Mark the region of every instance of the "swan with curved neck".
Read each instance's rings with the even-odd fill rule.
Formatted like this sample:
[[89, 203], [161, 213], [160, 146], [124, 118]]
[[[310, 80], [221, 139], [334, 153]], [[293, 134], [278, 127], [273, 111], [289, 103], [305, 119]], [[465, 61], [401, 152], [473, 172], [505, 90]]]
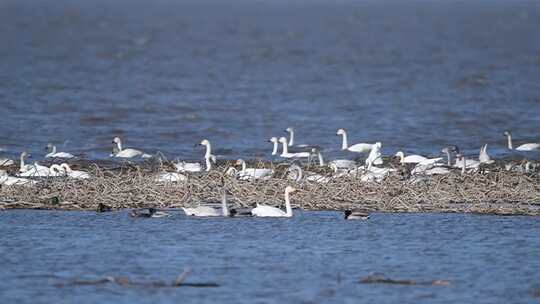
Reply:
[[74, 155], [71, 154], [66, 152], [57, 152], [56, 146], [51, 143], [48, 143], [46, 147], [46, 149], [48, 152], [45, 156], [45, 158], [74, 158]]
[[308, 158], [312, 155], [308, 152], [303, 152], [293, 153], [289, 153], [288, 150], [287, 140], [285, 137], [281, 137], [279, 140], [280, 143], [282, 143], [283, 150], [281, 155], [280, 156], [280, 157], [287, 158]]
[[363, 153], [370, 152], [373, 146], [373, 144], [365, 143], [359, 143], [349, 146], [348, 143], [348, 138], [346, 130], [342, 128], [341, 128], [337, 130], [336, 135], [341, 135], [342, 137], [342, 150], [347, 150], [353, 152], [359, 153]]
[[[296, 182], [301, 182], [304, 177], [304, 172], [300, 166], [293, 164], [287, 170], [288, 174], [288, 178]], [[332, 179], [329, 177], [323, 176], [319, 174], [312, 172], [306, 171], [305, 174], [305, 179], [306, 181], [322, 183], [326, 183], [330, 181]]]
[[25, 151], [23, 151], [20, 156], [20, 167], [19, 172], [22, 173], [23, 173], [33, 168], [33, 166], [29, 164], [25, 164], [25, 158], [30, 157], [31, 157], [31, 155]]
[[121, 140], [119, 137], [115, 137], [112, 142], [112, 143], [116, 144], [117, 148], [117, 152], [115, 154], [114, 151], [115, 151], [113, 148], [113, 154], [111, 154], [111, 157], [126, 158], [140, 157], [143, 158], [151, 158], [152, 156], [153, 155], [146, 154], [139, 150], [129, 148], [125, 149], [123, 149]]
[[66, 173], [68, 177], [78, 179], [86, 179], [90, 178], [90, 175], [86, 172], [78, 170], [73, 170], [67, 163], [63, 163], [60, 165], [62, 168]]
[[257, 205], [256, 209], [255, 207], [251, 212], [254, 216], [261, 217], [292, 217], [293, 215], [290, 199], [290, 194], [298, 190], [290, 186], [286, 186], [284, 196], [285, 200], [286, 210], [285, 212], [278, 208], [265, 205]]
[[[526, 143], [517, 147], [515, 150], [522, 151], [528, 151], [539, 150], [540, 148], [540, 143]], [[508, 149], [512, 150], [513, 148], [512, 136], [511, 132], [507, 130], [507, 131], [504, 132], [504, 135], [507, 136], [508, 145]]]

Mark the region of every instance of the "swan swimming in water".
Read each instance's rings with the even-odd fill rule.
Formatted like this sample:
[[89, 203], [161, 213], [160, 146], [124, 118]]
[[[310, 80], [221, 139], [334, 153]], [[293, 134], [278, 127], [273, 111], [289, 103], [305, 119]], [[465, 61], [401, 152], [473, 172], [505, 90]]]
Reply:
[[129, 148], [125, 149], [122, 148], [122, 142], [120, 138], [119, 137], [115, 137], [112, 142], [112, 143], [116, 144], [117, 152], [111, 154], [111, 157], [126, 158], [132, 158], [137, 157], [146, 158], [150, 158], [153, 156], [152, 155], [144, 153], [142, 151], [134, 149]]
[[288, 151], [287, 140], [285, 137], [281, 137], [279, 140], [280, 143], [282, 143], [283, 150], [281, 155], [280, 156], [280, 157], [287, 158], [308, 158], [312, 155], [311, 154], [310, 152], [305, 152], [289, 153]]
[[365, 143], [359, 143], [349, 146], [348, 145], [348, 139], [346, 130], [342, 128], [341, 128], [337, 130], [336, 135], [341, 135], [342, 137], [342, 150], [347, 150], [352, 152], [363, 153], [370, 152], [373, 146], [373, 144]]
[[88, 179], [91, 177], [89, 173], [83, 171], [77, 170], [73, 170], [67, 163], [63, 163], [60, 165], [63, 170], [64, 170], [66, 175], [71, 178], [78, 179]]
[[48, 152], [49, 153], [45, 155], [45, 158], [74, 158], [75, 156], [69, 153], [65, 152], [57, 152], [56, 146], [51, 143], [48, 143], [46, 147], [46, 149]]
[[[540, 148], [540, 143], [525, 143], [515, 148], [515, 150], [522, 151], [528, 151], [539, 150]], [[507, 130], [503, 133], [506, 137], [507, 135], [508, 145], [508, 149], [512, 150], [513, 148], [512, 136], [511, 132]]]
[[285, 189], [285, 195], [284, 193], [285, 198], [286, 210], [285, 212], [279, 208], [263, 205], [257, 205], [256, 209], [255, 207], [251, 212], [254, 216], [261, 217], [292, 217], [293, 215], [292, 209], [290, 201], [290, 193], [297, 191], [296, 189], [288, 185]]
[[206, 217], [210, 217], [223, 216], [227, 217], [231, 215], [230, 214], [227, 203], [227, 190], [222, 191], [221, 209], [215, 208], [208, 206], [200, 205], [194, 208], [185, 208], [187, 207], [182, 208], [185, 214], [189, 216]]
[[237, 173], [239, 179], [243, 180], [256, 179], [267, 179], [271, 178], [274, 173], [275, 172], [271, 169], [259, 168], [247, 168], [245, 161], [241, 159], [237, 159], [236, 165], [240, 165], [242, 167], [241, 171]]

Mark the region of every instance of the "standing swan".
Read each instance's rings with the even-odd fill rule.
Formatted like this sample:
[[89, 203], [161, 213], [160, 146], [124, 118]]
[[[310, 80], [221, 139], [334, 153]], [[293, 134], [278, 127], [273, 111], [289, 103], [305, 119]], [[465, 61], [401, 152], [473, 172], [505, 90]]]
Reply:
[[292, 209], [290, 201], [290, 193], [297, 191], [296, 189], [288, 185], [285, 189], [285, 195], [286, 212], [278, 208], [264, 205], [257, 205], [256, 209], [255, 207], [251, 212], [254, 216], [261, 217], [292, 217], [293, 215]]
[[139, 150], [129, 148], [125, 149], [122, 149], [122, 142], [120, 138], [119, 137], [115, 137], [112, 142], [113, 143], [117, 145], [118, 152], [111, 154], [111, 157], [126, 158], [140, 157], [143, 158], [151, 158], [152, 156], [153, 155], [146, 154]]
[[341, 128], [337, 130], [336, 135], [342, 135], [342, 150], [348, 150], [352, 152], [363, 153], [370, 152], [373, 146], [373, 144], [363, 143], [358, 143], [351, 146], [348, 146], [348, 140], [346, 130], [342, 128]]
[[[526, 143], [517, 147], [515, 150], [522, 151], [531, 151], [540, 149], [540, 143]], [[503, 133], [506, 137], [507, 135], [508, 145], [508, 149], [512, 150], [513, 148], [512, 136], [511, 132], [507, 130]]]
[[57, 152], [56, 146], [51, 143], [48, 143], [46, 147], [46, 149], [48, 152], [49, 153], [45, 155], [45, 158], [74, 158], [74, 155], [71, 154], [66, 152]]

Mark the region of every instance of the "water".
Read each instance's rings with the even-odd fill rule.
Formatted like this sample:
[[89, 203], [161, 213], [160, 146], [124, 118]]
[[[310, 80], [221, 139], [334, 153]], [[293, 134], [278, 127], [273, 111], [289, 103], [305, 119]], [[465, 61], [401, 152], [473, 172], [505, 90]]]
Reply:
[[[152, 219], [131, 219], [126, 212], [109, 213], [18, 210], [0, 213], [0, 248], [3, 268], [0, 274], [0, 297], [3, 303], [135, 303], [175, 303], [187, 301], [201, 303], [356, 303], [360, 302], [397, 303], [532, 303], [534, 290], [540, 288], [540, 223], [535, 217], [510, 217], [444, 214], [374, 214], [369, 221], [344, 221], [337, 212], [296, 212], [293, 219], [229, 218], [206, 219], [186, 217], [177, 213], [172, 218]], [[192, 267], [192, 272], [185, 282], [215, 282], [221, 286], [216, 288], [172, 288], [128, 287], [111, 284], [95, 286], [70, 285], [73, 279], [95, 279], [107, 276], [126, 276], [135, 282], [172, 281], [186, 267]], [[410, 286], [375, 284], [358, 284], [359, 280], [372, 272], [381, 272], [392, 278], [425, 281], [444, 279], [452, 283], [448, 286]]]
[[271, 145], [265, 141], [272, 136], [281, 136], [286, 126], [295, 126], [299, 143], [319, 144], [330, 154], [341, 146], [335, 132], [340, 126], [349, 129], [351, 142], [382, 141], [385, 155], [399, 149], [434, 155], [446, 144], [457, 144], [468, 153], [476, 153], [482, 143], [489, 143], [489, 152], [496, 156], [505, 156], [503, 130], [512, 129], [517, 142], [539, 141], [540, 123], [540, 35], [540, 3], [533, 1], [477, 1], [473, 3], [448, 1], [243, 1], [181, 1], [169, 0], [147, 1], [71, 1], [63, 0], [24, 1], [6, 0], [0, 2], [0, 41], [4, 47], [0, 48], [0, 146], [13, 156], [25, 148], [40, 156], [47, 141], [55, 142], [64, 149], [94, 160], [108, 157], [113, 135], [123, 136], [126, 145], [185, 159], [200, 159], [203, 152], [192, 146], [204, 138], [210, 138], [222, 158], [268, 158]]

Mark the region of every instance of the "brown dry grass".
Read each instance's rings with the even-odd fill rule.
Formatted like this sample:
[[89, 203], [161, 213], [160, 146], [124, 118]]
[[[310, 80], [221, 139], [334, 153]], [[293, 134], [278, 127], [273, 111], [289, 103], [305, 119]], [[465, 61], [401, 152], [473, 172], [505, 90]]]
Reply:
[[[174, 208], [195, 205], [200, 202], [210, 200], [219, 200], [223, 182], [231, 194], [234, 205], [247, 207], [257, 202], [278, 205], [283, 202], [283, 189], [288, 185], [292, 185], [301, 190], [293, 194], [293, 206], [308, 210], [340, 210], [352, 208], [359, 208], [368, 211], [397, 212], [470, 212], [488, 214], [529, 215], [540, 215], [540, 177], [539, 173], [527, 174], [506, 171], [494, 166], [487, 172], [470, 173], [464, 176], [460, 175], [459, 170], [448, 175], [428, 177], [414, 184], [397, 173], [392, 174], [381, 183], [365, 183], [353, 177], [335, 179], [326, 184], [321, 184], [303, 181], [297, 184], [285, 177], [285, 165], [259, 162], [257, 167], [274, 167], [277, 172], [274, 178], [264, 181], [241, 181], [225, 175], [226, 168], [232, 164], [227, 162], [222, 164], [208, 174], [190, 176], [187, 183], [155, 183], [155, 174], [164, 169], [171, 171], [171, 163], [137, 165], [125, 164], [115, 168], [84, 164], [85, 169], [90, 170], [94, 177], [89, 180], [77, 180], [62, 178], [43, 179], [38, 185], [31, 187], [1, 187], [0, 192], [0, 208], [33, 208], [79, 210], [94, 210], [99, 202], [106, 204], [116, 209], [145, 207]], [[324, 172], [328, 170], [317, 169]]]

